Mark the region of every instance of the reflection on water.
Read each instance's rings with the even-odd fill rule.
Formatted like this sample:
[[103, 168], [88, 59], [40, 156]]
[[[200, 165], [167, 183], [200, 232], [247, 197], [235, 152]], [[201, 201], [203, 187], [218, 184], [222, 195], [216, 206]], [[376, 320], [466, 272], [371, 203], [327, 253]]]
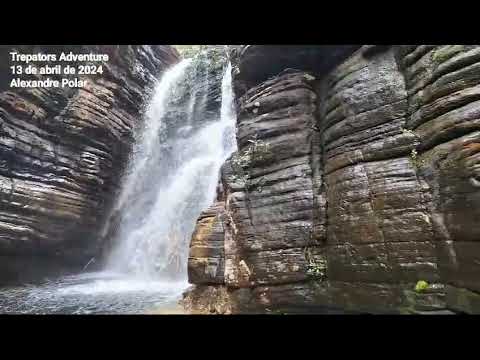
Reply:
[[184, 282], [173, 282], [149, 281], [133, 278], [126, 278], [124, 274], [120, 275], [113, 273], [97, 272], [70, 276], [48, 281], [42, 284], [18, 286], [0, 289], [0, 313], [7, 314], [139, 314], [150, 313], [153, 308], [174, 308], [188, 284]]

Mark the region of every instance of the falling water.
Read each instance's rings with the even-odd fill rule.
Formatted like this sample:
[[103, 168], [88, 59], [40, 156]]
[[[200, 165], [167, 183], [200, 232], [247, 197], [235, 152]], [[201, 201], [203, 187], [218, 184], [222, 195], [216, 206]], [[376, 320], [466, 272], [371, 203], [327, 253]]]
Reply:
[[[166, 73], [159, 83], [152, 101], [146, 114], [145, 127], [138, 143], [117, 207], [120, 218], [116, 241], [117, 245], [108, 260], [107, 268], [113, 271], [134, 274], [144, 278], [180, 278], [185, 276], [189, 242], [196, 220], [202, 211], [214, 201], [220, 168], [225, 160], [235, 149], [234, 127], [235, 120], [232, 108], [233, 97], [231, 89], [231, 69], [229, 64], [222, 81], [222, 101], [219, 119], [193, 117], [192, 99], [180, 102], [188, 109], [178, 110], [179, 99], [184, 99], [184, 92], [192, 90], [185, 86], [187, 75], [192, 66], [191, 60], [184, 60]], [[208, 86], [208, 77], [206, 77], [204, 86]], [[192, 125], [192, 119], [199, 123]], [[196, 96], [196, 92], [192, 92], [192, 96]]]
[[214, 202], [221, 164], [236, 149], [235, 130], [235, 115], [231, 82], [231, 65], [226, 66], [221, 83], [221, 105], [219, 111], [207, 110], [207, 101], [216, 95], [211, 86], [218, 80], [202, 76], [195, 76], [199, 65], [193, 60], [183, 60], [164, 74], [158, 83], [154, 94], [145, 114], [144, 125], [137, 137], [133, 152], [123, 182], [122, 189], [105, 230], [114, 234], [114, 245], [103, 272], [87, 273], [50, 280], [43, 284], [4, 289], [0, 294], [0, 307], [4, 313], [134, 313], [147, 311], [153, 307], [174, 305], [186, 285], [186, 272], [189, 244], [196, 220], [202, 211]]

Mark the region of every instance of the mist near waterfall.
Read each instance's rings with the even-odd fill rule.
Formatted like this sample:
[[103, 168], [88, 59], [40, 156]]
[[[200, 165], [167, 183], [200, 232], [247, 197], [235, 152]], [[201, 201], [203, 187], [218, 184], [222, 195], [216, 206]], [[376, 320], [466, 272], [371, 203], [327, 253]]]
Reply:
[[108, 259], [106, 268], [111, 271], [121, 272], [149, 279], [179, 279], [186, 276], [189, 243], [197, 218], [215, 199], [220, 168], [224, 161], [235, 149], [235, 121], [231, 83], [231, 65], [226, 66], [222, 82], [220, 116], [212, 119], [206, 109], [209, 98], [209, 76], [202, 77], [200, 84], [190, 84], [189, 80], [198, 78], [191, 73], [195, 70], [195, 60], [185, 59], [166, 72], [159, 82], [145, 115], [144, 126], [139, 136], [116, 207], [119, 217], [114, 249]]
[[200, 213], [214, 202], [222, 164], [231, 153], [236, 150], [234, 98], [232, 89], [231, 64], [224, 63], [213, 71], [211, 61], [207, 56], [183, 60], [163, 73], [147, 106], [142, 124], [135, 136], [135, 144], [124, 175], [121, 180], [121, 188], [103, 232], [112, 234], [112, 246], [101, 271], [89, 272], [88, 263], [83, 273], [48, 280], [42, 284], [8, 288], [1, 290], [0, 305], [4, 313], [61, 314], [144, 313], [156, 308], [174, 309], [187, 285], [187, 263], [190, 238]]

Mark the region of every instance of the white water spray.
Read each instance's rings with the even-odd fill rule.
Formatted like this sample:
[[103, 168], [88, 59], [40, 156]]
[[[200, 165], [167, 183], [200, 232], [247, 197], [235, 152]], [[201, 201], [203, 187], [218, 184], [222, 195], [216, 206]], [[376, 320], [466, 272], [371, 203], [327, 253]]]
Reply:
[[[186, 269], [190, 237], [200, 212], [214, 201], [220, 168], [223, 162], [236, 149], [235, 132], [235, 116], [231, 83], [231, 68], [229, 64], [222, 79], [221, 109], [206, 108], [205, 100], [217, 100], [218, 76], [212, 76], [206, 85], [207, 76], [197, 76], [197, 69], [204, 69], [203, 65], [194, 69], [194, 61], [184, 60], [165, 73], [157, 86], [145, 116], [144, 127], [138, 135], [126, 174], [123, 180], [122, 190], [113, 209], [110, 219], [104, 230], [116, 234], [113, 239], [115, 246], [109, 258], [105, 271], [72, 275], [41, 284], [3, 289], [0, 298], [0, 306], [5, 313], [69, 313], [78, 314], [101, 313], [144, 313], [160, 307], [174, 307], [186, 286]], [[92, 264], [93, 259], [86, 264], [84, 271]]]
[[[191, 60], [184, 60], [165, 73], [158, 85], [146, 114], [145, 124], [142, 135], [138, 138], [136, 148], [118, 200], [114, 210], [119, 217], [116, 244], [107, 263], [107, 270], [136, 275], [148, 279], [176, 279], [185, 278], [190, 238], [197, 218], [215, 199], [220, 167], [226, 159], [236, 149], [235, 130], [235, 112], [233, 108], [233, 93], [231, 83], [231, 65], [228, 65], [222, 80], [222, 98], [220, 119], [201, 119], [201, 123], [191, 124], [194, 99], [190, 98], [185, 104], [183, 110], [178, 112], [178, 99], [185, 95], [185, 83]], [[195, 96], [196, 91], [192, 91], [190, 96]]]

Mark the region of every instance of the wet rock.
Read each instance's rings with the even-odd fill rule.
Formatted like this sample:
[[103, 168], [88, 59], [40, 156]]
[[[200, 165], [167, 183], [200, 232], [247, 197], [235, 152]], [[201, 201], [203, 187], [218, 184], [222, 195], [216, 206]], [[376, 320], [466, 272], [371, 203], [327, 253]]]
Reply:
[[198, 220], [196, 228], [191, 240], [188, 263], [188, 276], [191, 282], [198, 284], [212, 284], [216, 283], [220, 284], [224, 284], [224, 263], [225, 259], [224, 248], [224, 232], [223, 223], [225, 215], [224, 203], [217, 203], [202, 213]]
[[[286, 56], [280, 46], [250, 46], [233, 49], [234, 80], [237, 102], [239, 154], [228, 161], [223, 168], [222, 179], [226, 192], [223, 209], [230, 217], [224, 224], [225, 275], [224, 284], [232, 295], [241, 290], [242, 296], [229, 296], [233, 311], [294, 308], [303, 310], [336, 306], [351, 311], [382, 313], [443, 313], [445, 309], [473, 313], [480, 312], [475, 296], [480, 290], [478, 279], [480, 184], [479, 166], [480, 138], [478, 124], [479, 46], [442, 46], [423, 45], [419, 46], [366, 46], [335, 51], [327, 47], [292, 47]], [[268, 142], [270, 150], [246, 166], [241, 161], [252, 157], [248, 150], [254, 143], [261, 150]], [[417, 293], [414, 289], [419, 279], [435, 285], [430, 291]]]
[[99, 236], [100, 228], [115, 193], [118, 189], [120, 175], [126, 162], [133, 139], [134, 130], [139, 124], [145, 101], [148, 97], [158, 76], [170, 65], [178, 61], [178, 53], [169, 46], [90, 46], [43, 47], [21, 46], [3, 46], [0, 51], [4, 55], [13, 48], [25, 52], [54, 52], [67, 51], [108, 53], [111, 61], [104, 64], [104, 74], [89, 77], [86, 88], [73, 89], [51, 88], [5, 89], [0, 95], [0, 252], [3, 256], [32, 255], [54, 257], [59, 262], [73, 262], [83, 265], [98, 254], [101, 240]]
[[233, 73], [236, 83], [237, 95], [241, 95], [243, 91], [255, 86], [289, 68], [313, 73], [319, 75], [324, 75], [337, 64], [347, 57], [359, 47], [358, 45], [311, 45], [307, 46], [295, 45], [248, 45], [235, 49], [236, 53], [232, 57], [234, 61], [238, 59], [237, 71]]
[[[479, 275], [480, 264], [477, 260], [480, 254], [478, 242], [480, 231], [480, 191], [477, 185], [478, 171], [480, 160], [480, 136], [477, 112], [479, 108], [477, 91], [480, 81], [478, 74], [480, 47], [473, 45], [448, 45], [444, 46], [419, 46], [411, 48], [398, 47], [397, 56], [406, 76], [406, 83], [409, 95], [410, 117], [407, 126], [413, 130], [419, 140], [417, 165], [419, 174], [430, 185], [432, 197], [431, 207], [432, 219], [437, 240], [438, 264], [443, 280], [449, 284], [449, 289], [458, 288], [473, 293], [480, 291]], [[447, 296], [447, 305], [458, 309], [458, 296]], [[469, 312], [480, 312], [480, 308], [474, 305], [467, 307]]]

